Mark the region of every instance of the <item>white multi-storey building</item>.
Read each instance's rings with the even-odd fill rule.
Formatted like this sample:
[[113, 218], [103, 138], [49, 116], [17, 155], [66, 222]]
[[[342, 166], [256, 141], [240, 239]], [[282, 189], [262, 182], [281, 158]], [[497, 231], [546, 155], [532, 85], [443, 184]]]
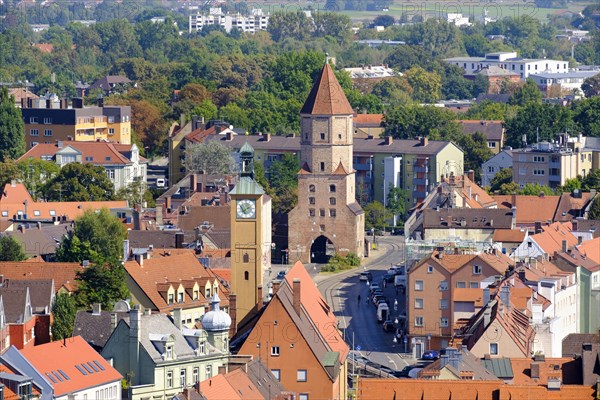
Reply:
[[189, 33], [200, 31], [204, 26], [215, 25], [220, 25], [228, 34], [234, 27], [243, 32], [254, 33], [259, 30], [266, 30], [268, 25], [269, 16], [264, 14], [262, 9], [253, 9], [250, 15], [246, 16], [239, 14], [224, 14], [220, 8], [211, 8], [208, 15], [204, 15], [199, 13], [194, 15], [189, 16]]
[[547, 73], [569, 73], [569, 68], [568, 61], [564, 61], [547, 59], [530, 59], [517, 57], [517, 52], [495, 52], [485, 54], [485, 57], [456, 57], [444, 59], [447, 63], [456, 65], [464, 69], [467, 74], [472, 75], [473, 73], [489, 66], [495, 66], [519, 74], [523, 81], [532, 74]]

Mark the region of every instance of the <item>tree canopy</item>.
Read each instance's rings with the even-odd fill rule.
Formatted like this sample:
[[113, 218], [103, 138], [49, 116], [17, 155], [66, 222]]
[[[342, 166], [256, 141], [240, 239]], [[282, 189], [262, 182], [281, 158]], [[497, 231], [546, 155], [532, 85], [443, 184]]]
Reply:
[[215, 140], [213, 140], [203, 143], [196, 143], [187, 146], [185, 152], [186, 156], [184, 161], [184, 165], [188, 172], [211, 174], [231, 174], [235, 169], [235, 165], [234, 160], [231, 154], [231, 149]]
[[107, 176], [105, 168], [101, 166], [96, 166], [92, 164], [70, 163], [62, 167], [58, 174], [53, 180], [49, 181], [45, 190], [45, 197], [51, 201], [101, 201], [112, 200], [114, 196], [114, 186]]
[[14, 97], [9, 95], [7, 87], [3, 86], [0, 90], [0, 161], [4, 162], [8, 158], [16, 159], [25, 153], [25, 148], [24, 125], [20, 109], [15, 108]]
[[0, 236], [0, 261], [22, 261], [27, 258], [24, 252], [23, 247], [21, 243], [11, 236]]

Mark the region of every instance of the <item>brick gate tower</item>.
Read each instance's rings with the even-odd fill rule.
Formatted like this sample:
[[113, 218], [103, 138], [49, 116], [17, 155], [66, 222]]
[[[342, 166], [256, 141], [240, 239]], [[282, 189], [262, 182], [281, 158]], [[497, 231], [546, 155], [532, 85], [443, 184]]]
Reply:
[[301, 111], [301, 168], [298, 174], [298, 204], [288, 215], [288, 245], [290, 262], [298, 260], [304, 263], [313, 262], [323, 263], [336, 252], [343, 255], [353, 252], [362, 258], [364, 247], [364, 212], [355, 197], [355, 174], [353, 168], [353, 111], [330, 65], [326, 63], [313, 86], [309, 95]]

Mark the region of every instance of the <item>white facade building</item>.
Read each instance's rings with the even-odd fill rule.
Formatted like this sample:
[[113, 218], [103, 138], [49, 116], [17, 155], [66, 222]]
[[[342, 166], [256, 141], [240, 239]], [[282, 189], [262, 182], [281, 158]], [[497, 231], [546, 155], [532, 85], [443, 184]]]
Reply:
[[532, 74], [545, 73], [569, 73], [568, 61], [564, 61], [547, 59], [530, 59], [517, 57], [517, 52], [495, 52], [493, 53], [488, 53], [483, 57], [458, 57], [448, 58], [444, 60], [448, 63], [456, 65], [464, 69], [466, 74], [472, 75], [475, 72], [489, 66], [496, 66], [520, 75], [521, 79], [524, 80]]
[[233, 28], [237, 28], [243, 32], [254, 33], [259, 30], [266, 30], [268, 25], [269, 16], [264, 14], [262, 9], [253, 9], [250, 15], [246, 16], [239, 14], [224, 14], [220, 8], [211, 8], [208, 15], [204, 15], [199, 13], [194, 15], [189, 15], [189, 33], [200, 31], [204, 26], [215, 25], [221, 26], [228, 34]]
[[[384, 158], [384, 180], [383, 184], [384, 194], [384, 205], [387, 206], [387, 202], [389, 192], [392, 187], [402, 188], [402, 157], [397, 156], [395, 157], [388, 157]], [[397, 215], [393, 215], [393, 226], [396, 226]]]
[[582, 85], [585, 80], [600, 74], [600, 71], [572, 71], [574, 72], [562, 73], [541, 73], [531, 74], [530, 77], [538, 86], [544, 92], [554, 86], [558, 87], [563, 91], [571, 91], [577, 95], [583, 95], [581, 88]]
[[507, 168], [511, 168], [513, 163], [512, 152], [512, 148], [508, 147], [503, 150], [482, 164], [482, 187], [486, 187], [491, 186], [491, 182], [497, 173], [503, 169]]

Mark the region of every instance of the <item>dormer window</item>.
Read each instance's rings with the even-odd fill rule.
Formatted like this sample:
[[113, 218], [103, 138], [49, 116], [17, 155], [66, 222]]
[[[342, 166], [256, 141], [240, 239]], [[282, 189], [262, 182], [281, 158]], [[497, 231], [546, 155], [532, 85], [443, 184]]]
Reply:
[[182, 292], [178, 292], [178, 297], [177, 299], [178, 303], [183, 303], [184, 301], [184, 293]]
[[167, 345], [166, 348], [166, 359], [173, 359], [173, 345]]
[[173, 304], [174, 302], [174, 294], [169, 294], [168, 297], [168, 304]]
[[211, 297], [211, 290], [210, 288], [206, 288], [205, 291], [205, 296], [207, 299]]
[[198, 350], [200, 354], [204, 354], [205, 352], [205, 343], [204, 341], [200, 341], [199, 343]]
[[194, 300], [198, 300], [199, 296], [199, 292], [198, 290], [194, 290], [193, 293], [193, 298]]

